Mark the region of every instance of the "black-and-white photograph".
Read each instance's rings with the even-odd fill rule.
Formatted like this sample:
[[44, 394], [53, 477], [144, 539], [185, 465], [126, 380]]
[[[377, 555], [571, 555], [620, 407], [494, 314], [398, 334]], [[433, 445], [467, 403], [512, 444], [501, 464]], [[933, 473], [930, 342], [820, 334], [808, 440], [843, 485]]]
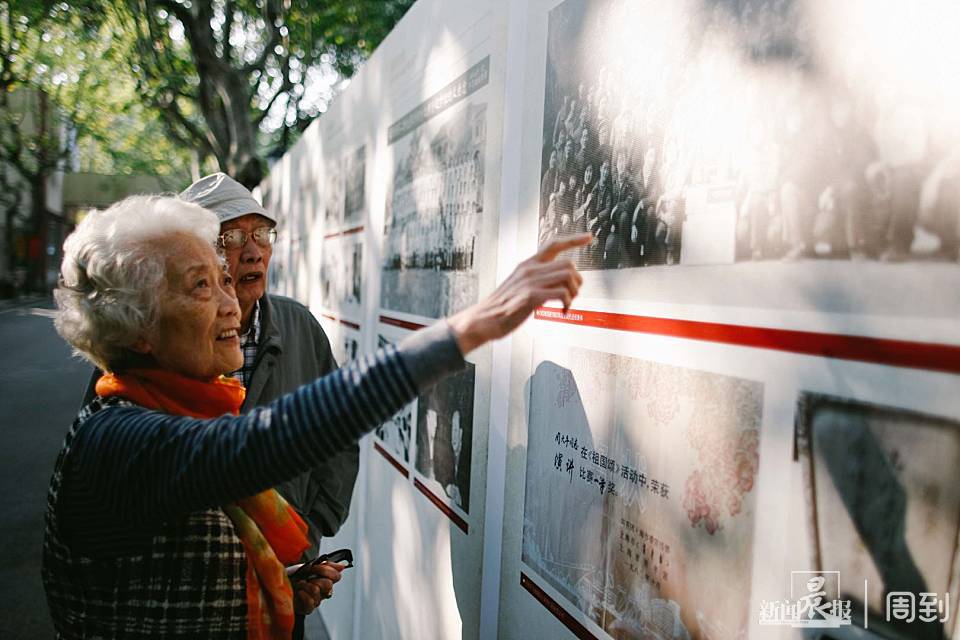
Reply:
[[[935, 81], [928, 63], [909, 70], [909, 60], [885, 62], [869, 52], [884, 43], [861, 42], [861, 49], [843, 48], [845, 29], [858, 29], [843, 11], [824, 12], [781, 0], [662, 2], [623, 0], [567, 0], [549, 14], [539, 205], [540, 242], [552, 236], [590, 232], [594, 241], [576, 256], [580, 269], [621, 269], [659, 265], [721, 265], [741, 262], [956, 263], [960, 260], [960, 131], [951, 101], [937, 99], [953, 82]], [[839, 267], [831, 276], [848, 277], [854, 267]]]
[[[403, 408], [375, 430], [376, 437], [382, 441], [389, 452], [397, 457], [402, 462], [409, 464], [410, 460], [410, 451], [413, 440], [413, 432], [417, 402], [414, 401]], [[393, 342], [378, 334], [378, 349]]]
[[323, 195], [324, 209], [324, 220], [327, 229], [339, 227], [344, 219], [344, 182], [341, 163], [337, 161], [330, 161], [325, 163], [326, 178], [324, 182], [325, 187]]
[[324, 323], [324, 327], [330, 340], [331, 348], [337, 363], [342, 367], [355, 360], [361, 354], [360, 347], [361, 338], [359, 330], [347, 326], [338, 322], [335, 319], [327, 317], [331, 322], [330, 326]]
[[[391, 131], [412, 122], [392, 144], [393, 176], [387, 196], [382, 271], [381, 304], [382, 308], [431, 317], [441, 317], [462, 309], [476, 301], [478, 292], [479, 235], [484, 207], [484, 167], [487, 138], [487, 104], [475, 95], [436, 111], [432, 108], [416, 111], [394, 124]], [[478, 90], [488, 82], [489, 62], [486, 58], [450, 87], [462, 84], [465, 92]], [[422, 105], [432, 105], [452, 91], [449, 86]]]
[[363, 261], [363, 244], [359, 239], [348, 244], [350, 253], [350, 260], [346, 273], [349, 283], [345, 304], [350, 305], [360, 305], [362, 301]]
[[268, 273], [268, 280], [270, 291], [282, 295], [289, 295], [293, 288], [292, 277], [292, 244], [289, 238], [279, 234], [273, 249], [272, 256]]
[[475, 374], [475, 366], [470, 362], [463, 371], [442, 381], [418, 399], [417, 424], [417, 448], [415, 468], [427, 481], [428, 485], [434, 484], [451, 502], [465, 512], [469, 513]]
[[358, 319], [361, 310], [363, 283], [363, 243], [361, 234], [348, 234], [324, 239], [322, 248], [319, 281], [321, 307], [328, 310], [335, 311], [351, 319]]
[[345, 333], [342, 338], [343, 346], [343, 350], [341, 360], [341, 365], [356, 360], [358, 354], [359, 344], [358, 336]]
[[[831, 597], [852, 598], [862, 606], [862, 584], [866, 579], [871, 587], [868, 607], [878, 619], [888, 618], [883, 594], [898, 592], [947, 594], [953, 584], [960, 516], [960, 422], [953, 419], [815, 393], [802, 393], [798, 399], [796, 419], [798, 462], [804, 466], [805, 487], [813, 549], [812, 569], [839, 571], [851, 593], [827, 594]], [[903, 624], [896, 630], [905, 637], [939, 639], [950, 635], [938, 621], [927, 625]]]
[[344, 205], [345, 217], [344, 223], [348, 226], [363, 224], [366, 203], [365, 194], [366, 146], [360, 146], [356, 151], [346, 154], [343, 166], [345, 201]]

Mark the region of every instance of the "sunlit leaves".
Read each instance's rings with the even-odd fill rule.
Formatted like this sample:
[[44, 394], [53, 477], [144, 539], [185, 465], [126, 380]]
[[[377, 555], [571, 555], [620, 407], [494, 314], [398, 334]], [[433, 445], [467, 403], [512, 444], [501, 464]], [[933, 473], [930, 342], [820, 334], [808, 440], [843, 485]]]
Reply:
[[[59, 3], [44, 7], [42, 2], [15, 2], [6, 5], [15, 13], [16, 35], [0, 32], [0, 50], [23, 52], [19, 56], [7, 55], [12, 81], [11, 90], [40, 90], [48, 96], [70, 134], [68, 138], [75, 146], [71, 154], [80, 170], [102, 173], [167, 175], [180, 184], [189, 177], [190, 149], [173, 144], [161, 123], [141, 102], [134, 77], [138, 70], [130, 65], [125, 55], [126, 49], [123, 33], [113, 16], [94, 11], [97, 7], [79, 1], [75, 4]], [[47, 147], [62, 147], [62, 141], [23, 137], [23, 148], [35, 155], [48, 151]], [[26, 159], [28, 167], [37, 164]]]
[[[232, 162], [229, 154], [263, 156], [287, 148], [312, 119], [323, 113], [339, 88], [407, 10], [414, 0], [91, 0], [52, 3], [47, 0], [13, 0], [24, 7], [12, 27], [23, 34], [8, 51], [8, 58], [29, 69], [32, 78], [76, 96], [92, 93], [105, 122], [113, 116], [115, 127], [103, 126], [90, 109], [80, 120], [89, 134], [84, 157], [94, 157], [97, 145], [111, 145], [111, 151], [90, 165], [132, 168], [133, 140], [123, 137], [136, 126], [148, 136], [166, 134], [166, 145], [153, 141], [144, 145], [145, 155], [163, 165], [155, 149], [179, 159], [192, 151], [216, 159], [223, 169]], [[244, 140], [253, 140], [255, 148], [244, 147]]]

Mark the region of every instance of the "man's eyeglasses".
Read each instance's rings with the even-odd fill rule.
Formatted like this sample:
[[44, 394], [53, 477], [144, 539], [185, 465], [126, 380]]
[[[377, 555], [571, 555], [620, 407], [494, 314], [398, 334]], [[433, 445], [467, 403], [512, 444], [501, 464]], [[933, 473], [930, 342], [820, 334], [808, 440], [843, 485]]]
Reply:
[[277, 236], [277, 230], [268, 226], [257, 227], [250, 235], [242, 229], [232, 229], [225, 232], [220, 235], [217, 242], [218, 247], [225, 249], [238, 249], [243, 247], [247, 242], [248, 238], [252, 236], [257, 245], [265, 248], [271, 246], [275, 243]]

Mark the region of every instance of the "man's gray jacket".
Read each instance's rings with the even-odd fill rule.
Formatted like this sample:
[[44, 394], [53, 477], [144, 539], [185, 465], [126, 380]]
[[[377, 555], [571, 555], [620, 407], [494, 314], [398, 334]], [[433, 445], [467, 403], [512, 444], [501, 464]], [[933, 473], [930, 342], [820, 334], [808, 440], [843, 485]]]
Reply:
[[[266, 403], [338, 368], [327, 337], [313, 315], [302, 304], [283, 296], [267, 295], [260, 299], [260, 314], [261, 330], [255, 363], [241, 413]], [[307, 554], [316, 555], [321, 537], [334, 535], [347, 517], [359, 465], [359, 446], [354, 446], [328, 460], [325, 464], [275, 487], [307, 521], [312, 549]], [[95, 397], [95, 383], [102, 373], [95, 371], [84, 397], [84, 406]]]
[[[337, 366], [328, 339], [314, 316], [300, 303], [282, 296], [267, 295], [260, 299], [261, 332], [254, 369], [251, 375], [242, 412], [267, 403], [274, 399], [334, 370]], [[333, 536], [347, 517], [359, 465], [359, 446], [354, 446], [328, 460], [325, 464], [278, 486], [280, 493], [308, 520], [311, 541], [315, 552], [321, 536]]]

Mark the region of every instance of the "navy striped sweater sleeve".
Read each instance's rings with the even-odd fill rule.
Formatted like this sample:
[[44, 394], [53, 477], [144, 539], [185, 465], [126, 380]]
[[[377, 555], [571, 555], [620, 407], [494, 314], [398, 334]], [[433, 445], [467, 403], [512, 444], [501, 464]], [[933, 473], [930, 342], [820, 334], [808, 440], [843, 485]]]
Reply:
[[91, 510], [105, 512], [126, 521], [143, 524], [166, 520], [192, 511], [223, 505], [273, 486], [314, 467], [362, 437], [442, 377], [463, 368], [464, 361], [445, 321], [412, 335], [395, 348], [390, 346], [244, 415], [201, 420], [126, 406], [107, 407], [89, 418], [76, 433], [68, 473], [71, 499], [60, 505], [60, 521], [89, 516]]

